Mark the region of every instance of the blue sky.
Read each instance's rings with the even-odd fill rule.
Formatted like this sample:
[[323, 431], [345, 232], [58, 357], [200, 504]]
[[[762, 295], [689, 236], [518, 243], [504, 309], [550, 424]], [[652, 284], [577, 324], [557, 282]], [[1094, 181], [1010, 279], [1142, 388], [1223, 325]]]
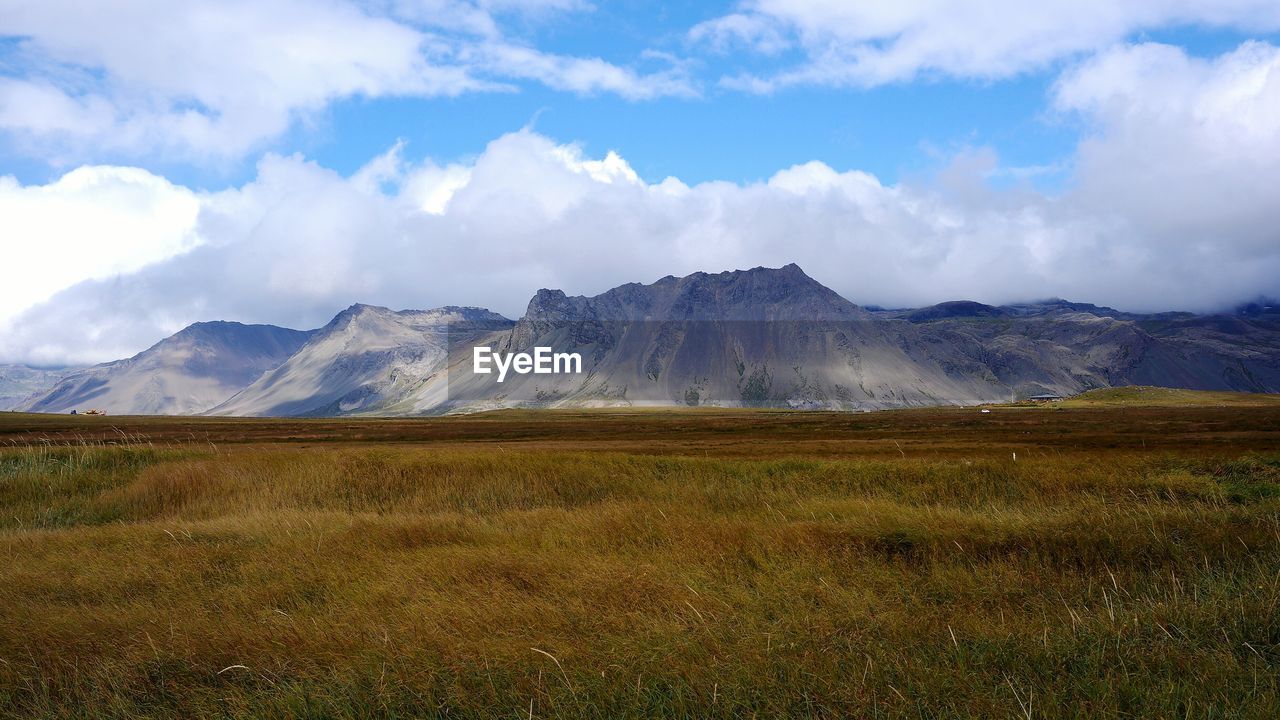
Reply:
[[670, 98], [641, 103], [613, 97], [579, 98], [537, 88], [519, 94], [476, 96], [445, 100], [409, 100], [387, 103], [346, 103], [336, 109], [313, 138], [298, 138], [308, 155], [335, 169], [353, 171], [399, 138], [407, 140], [409, 152], [449, 160], [478, 152], [494, 137], [529, 124], [549, 136], [579, 141], [594, 155], [613, 149], [628, 158], [640, 176], [655, 183], [670, 175], [691, 183], [715, 180], [742, 182], [764, 179], [783, 167], [818, 159], [835, 167], [865, 169], [888, 181], [934, 168], [941, 153], [967, 144], [997, 146], [1008, 163], [1019, 165], [1048, 165], [1065, 158], [1074, 146], [1080, 129], [1071, 119], [1043, 117], [1047, 79], [1042, 76], [989, 84], [950, 81], [919, 85], [894, 85], [855, 93], [823, 89], [798, 89], [767, 97], [712, 89], [713, 96], [694, 99]]
[[[350, 173], [399, 138], [408, 141], [408, 153], [448, 160], [480, 152], [490, 139], [529, 124], [552, 137], [580, 142], [594, 154], [614, 149], [628, 159], [641, 177], [654, 183], [672, 175], [691, 183], [715, 180], [742, 182], [766, 179], [780, 168], [817, 159], [839, 169], [866, 169], [887, 182], [897, 182], [902, 176], [933, 171], [947, 153], [970, 145], [996, 148], [1004, 164], [1014, 167], [1048, 167], [1066, 164], [1087, 125], [1075, 117], [1049, 110], [1046, 103], [1060, 64], [999, 80], [939, 78], [856, 90], [804, 87], [764, 96], [709, 86], [704, 97], [631, 101], [608, 95], [577, 96], [534, 86], [513, 94], [485, 94], [444, 100], [351, 101], [337, 105], [316, 130], [301, 130], [279, 149], [299, 148], [325, 165]], [[594, 18], [577, 32], [551, 34], [565, 52], [619, 59], [637, 53], [641, 28], [667, 38], [674, 32], [670, 21], [643, 18], [620, 49], [598, 41], [602, 18]], [[1236, 31], [1188, 27], [1139, 35], [1152, 41], [1174, 43], [1199, 56], [1214, 56], [1254, 36]], [[702, 73], [711, 79], [726, 71], [727, 57], [702, 58]], [[1035, 179], [1053, 189], [1065, 176], [1059, 171]], [[1275, 41], [1274, 33], [1260, 36]]]
[[[733, 12], [734, 4], [616, 2], [580, 11], [517, 17], [509, 24], [513, 38], [548, 51], [575, 57], [598, 57], [618, 65], [663, 66], [663, 59], [644, 60], [645, 53], [669, 53], [687, 64], [699, 96], [633, 100], [606, 92], [573, 93], [527, 82], [512, 90], [470, 93], [455, 97], [349, 97], [310, 112], [277, 137], [265, 138], [243, 157], [209, 162], [177, 161], [163, 154], [82, 151], [54, 162], [11, 135], [0, 146], [0, 169], [24, 182], [46, 182], [79, 162], [118, 162], [149, 168], [187, 186], [210, 189], [241, 184], [251, 179], [258, 154], [299, 152], [338, 172], [351, 173], [401, 139], [408, 155], [447, 161], [475, 156], [492, 138], [529, 126], [558, 139], [580, 143], [590, 152], [619, 151], [644, 179], [656, 182], [673, 175], [691, 183], [715, 180], [746, 182], [765, 179], [782, 167], [817, 159], [837, 168], [866, 170], [889, 182], [935, 169], [945, 154], [966, 146], [995, 148], [1006, 166], [1060, 168], [1033, 178], [1049, 190], [1065, 178], [1061, 171], [1088, 125], [1071, 116], [1048, 109], [1047, 100], [1059, 72], [1075, 55], [998, 78], [955, 78], [936, 72], [908, 80], [863, 88], [800, 86], [765, 95], [718, 87], [716, 79], [743, 69], [766, 72], [773, 66], [804, 62], [798, 50], [762, 57], [703, 52], [687, 38], [690, 28]], [[1199, 24], [1173, 25], [1129, 32], [1128, 40], [1174, 44], [1197, 56], [1212, 57], [1253, 38], [1275, 42], [1277, 34]], [[28, 71], [18, 50], [26, 37], [6, 36], [0, 69], [18, 78]]]
[[[411, 307], [466, 301], [517, 314], [525, 297], [544, 284], [582, 293], [674, 273], [796, 261], [855, 302], [914, 305], [962, 297], [998, 302], [1059, 295], [1134, 309], [1215, 309], [1275, 291], [1280, 262], [1274, 203], [1263, 189], [1280, 178], [1280, 5], [1260, 0], [1105, 2], [867, 2], [752, 0], [724, 3], [586, 2], [582, 0], [129, 0], [101, 7], [64, 0], [19, 0], [0, 11], [0, 212], [11, 274], [0, 296], [0, 356], [68, 358], [67, 315], [87, 312], [119, 342], [76, 343], [98, 358], [125, 351], [193, 320], [215, 317], [306, 325], [356, 300]], [[433, 267], [432, 282], [384, 266], [398, 256]], [[292, 204], [305, 192], [332, 198], [322, 225], [314, 204]], [[245, 283], [240, 298], [224, 297], [228, 277]]]

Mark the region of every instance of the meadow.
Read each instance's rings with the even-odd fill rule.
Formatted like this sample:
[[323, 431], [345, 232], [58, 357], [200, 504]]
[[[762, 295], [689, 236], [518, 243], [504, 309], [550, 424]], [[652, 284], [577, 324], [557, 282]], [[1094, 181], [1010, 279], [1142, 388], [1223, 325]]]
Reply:
[[762, 411], [529, 411], [424, 419], [254, 420], [0, 415], [0, 715], [13, 717], [600, 718], [726, 717], [1280, 718], [1280, 403], [1179, 398], [1176, 402], [1107, 400], [1061, 408], [936, 409], [851, 414]]

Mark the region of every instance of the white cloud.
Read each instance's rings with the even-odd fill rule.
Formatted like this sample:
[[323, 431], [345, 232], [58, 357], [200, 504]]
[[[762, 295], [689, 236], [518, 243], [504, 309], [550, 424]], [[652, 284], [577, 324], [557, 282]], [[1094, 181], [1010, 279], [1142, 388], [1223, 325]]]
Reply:
[[1156, 237], [1198, 244], [1210, 256], [1220, 244], [1228, 244], [1245, 259], [1272, 259], [1280, 248], [1276, 187], [1280, 187], [1280, 47], [1249, 41], [1236, 50], [1210, 60], [1192, 58], [1179, 48], [1152, 43], [1107, 51], [1066, 75], [1057, 85], [1053, 101], [1058, 109], [1082, 113], [1096, 128], [1080, 146], [1076, 159], [1076, 200], [1098, 214], [1124, 219]]
[[198, 243], [193, 232], [200, 204], [194, 193], [140, 169], [84, 166], [49, 184], [23, 187], [13, 177], [0, 177], [0, 233], [5, 269], [0, 287], [0, 322], [82, 280], [124, 274], [187, 251]]
[[733, 13], [700, 23], [689, 30], [689, 38], [696, 43], [707, 43], [715, 52], [724, 53], [743, 47], [765, 55], [774, 55], [789, 48], [791, 41], [782, 24], [762, 13]]
[[0, 127], [29, 152], [63, 163], [109, 154], [200, 161], [238, 158], [285, 132], [295, 121], [349, 97], [430, 96], [513, 89], [512, 81], [532, 80], [556, 89], [580, 93], [616, 93], [633, 100], [693, 93], [687, 79], [671, 69], [647, 74], [598, 59], [551, 54], [505, 40], [497, 20], [507, 14], [533, 15], [590, 8], [573, 0], [492, 1], [408, 0], [361, 4], [345, 0], [126, 0], [108, 3], [85, 3], [72, 0], [22, 0], [0, 4], [0, 37], [17, 41], [9, 59], [11, 77], [0, 78]]
[[645, 74], [598, 59], [551, 54], [528, 47], [504, 42], [488, 42], [464, 53], [463, 57], [470, 63], [505, 77], [538, 81], [554, 89], [582, 94], [613, 93], [630, 100], [649, 100], [661, 97], [695, 97], [698, 93], [690, 79], [678, 63], [666, 70]]
[[435, 215], [444, 215], [454, 195], [469, 184], [471, 176], [470, 167], [458, 164], [438, 166], [428, 161], [413, 171], [405, 178], [402, 194], [411, 204], [425, 212]]
[[767, 77], [749, 74], [725, 77], [724, 84], [765, 93], [781, 87], [805, 84], [864, 87], [912, 79], [922, 74], [972, 78], [1001, 78], [1037, 69], [1064, 58], [1101, 49], [1140, 31], [1195, 24], [1245, 29], [1255, 32], [1280, 29], [1280, 5], [1272, 0], [1144, 0], [1140, 2], [1115, 2], [1111, 0], [905, 0], [901, 2], [848, 2], [844, 0], [743, 0], [736, 11], [693, 27], [689, 36], [695, 42], [709, 43], [714, 50], [742, 44], [761, 53], [775, 54], [789, 48], [800, 53], [804, 61]]
[[[1213, 309], [1280, 291], [1280, 207], [1273, 198], [1280, 181], [1280, 48], [1250, 42], [1211, 61], [1191, 58], [1180, 50], [1151, 44], [1114, 48], [1068, 73], [1055, 88], [1054, 105], [1061, 112], [1079, 113], [1092, 130], [1077, 152], [1068, 190], [1051, 197], [1021, 185], [999, 190], [987, 180], [1001, 171], [996, 153], [982, 147], [960, 153], [936, 177], [888, 186], [873, 175], [815, 162], [784, 168], [761, 184], [646, 182], [616, 152], [595, 156], [527, 130], [503, 136], [467, 163], [407, 162], [399, 145], [348, 178], [297, 157], [265, 157], [253, 182], [236, 189], [194, 196], [200, 210], [194, 231], [178, 215], [153, 243], [158, 257], [181, 253], [118, 277], [85, 281], [16, 317], [0, 338], [0, 359], [42, 361], [103, 359], [127, 355], [194, 320], [220, 318], [314, 328], [355, 300], [403, 308], [473, 303], [515, 316], [539, 286], [586, 294], [673, 274], [798, 262], [815, 277], [856, 302], [911, 306], [959, 298], [1001, 302], [1060, 296], [1136, 310]], [[140, 200], [110, 205], [122, 214], [91, 223], [105, 237], [122, 237], [193, 195], [140, 171], [89, 167], [88, 177], [133, 176]], [[11, 226], [0, 212], [0, 235], [20, 246], [34, 240], [51, 248], [92, 246], [78, 237], [85, 230], [30, 221]], [[14, 276], [39, 275], [45, 259], [32, 258], [12, 267]], [[0, 195], [24, 198], [47, 188], [24, 188], [8, 179]], [[76, 188], [76, 173], [48, 187]], [[82, 216], [76, 204], [52, 215]]]
[[498, 17], [504, 15], [516, 15], [528, 19], [540, 19], [560, 13], [591, 10], [593, 5], [582, 0], [387, 0], [383, 3], [390, 8], [392, 14], [418, 24], [424, 24], [445, 29], [463, 31], [497, 38], [502, 34], [498, 25]]
[[[46, 0], [10, 4], [0, 17], [0, 33], [19, 38], [33, 78], [12, 81], [0, 93], [0, 119], [7, 130], [76, 151], [88, 146], [128, 153], [237, 156], [286, 130], [297, 114], [317, 110], [333, 100], [354, 95], [452, 94], [484, 86], [462, 69], [432, 60], [430, 39], [419, 31], [384, 18], [373, 17], [346, 3], [291, 0], [192, 2], [136, 0], [114, 3], [74, 3]], [[24, 105], [23, 96], [38, 91], [48, 96], [44, 111], [33, 112]], [[59, 70], [48, 77], [38, 76], [49, 65]]]

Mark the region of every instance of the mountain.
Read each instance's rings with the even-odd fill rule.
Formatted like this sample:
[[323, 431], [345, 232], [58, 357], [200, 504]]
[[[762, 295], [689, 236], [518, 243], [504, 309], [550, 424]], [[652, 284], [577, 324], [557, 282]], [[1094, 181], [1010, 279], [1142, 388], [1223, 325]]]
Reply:
[[563, 320], [582, 321], [598, 320], [613, 321], [693, 320], [698, 321], [769, 321], [815, 319], [841, 320], [866, 317], [867, 313], [811, 278], [798, 265], [790, 264], [778, 269], [759, 268], [711, 274], [700, 272], [681, 278], [667, 276], [649, 285], [629, 283], [593, 297], [567, 296], [560, 290], [540, 290], [531, 301], [521, 324]]
[[[98, 406], [114, 413], [200, 413], [249, 416], [422, 415], [512, 407], [668, 406], [679, 405], [760, 406], [854, 410], [1005, 401], [1044, 393], [1068, 395], [1095, 388], [1132, 385], [1280, 393], [1280, 313], [1266, 300], [1220, 316], [1185, 313], [1138, 314], [1058, 299], [998, 306], [960, 300], [922, 308], [887, 310], [857, 306], [816, 281], [795, 265], [664, 278], [650, 284], [629, 283], [595, 296], [570, 296], [560, 290], [540, 289], [516, 322], [480, 308], [447, 307], [422, 311], [354, 305], [311, 333], [224, 323], [198, 323], [134, 358], [73, 373], [24, 407], [45, 412]], [[582, 358], [580, 372], [475, 372], [475, 349], [507, 358], [545, 348]]]
[[197, 414], [214, 407], [295, 353], [312, 333], [264, 325], [247, 325], [231, 322], [204, 322], [194, 324], [133, 357], [76, 371], [63, 378], [46, 391], [24, 401], [18, 409], [35, 412], [68, 412], [72, 410], [102, 409], [111, 414]]
[[9, 410], [18, 406], [29, 397], [50, 387], [78, 368], [40, 368], [17, 364], [0, 364], [0, 411]]
[[650, 285], [628, 284], [594, 297], [569, 297], [560, 291], [540, 290], [517, 325], [503, 337], [491, 338], [491, 346], [500, 353], [525, 352], [539, 346], [583, 356], [585, 367], [581, 375], [517, 375], [497, 384], [495, 376], [468, 373], [466, 349], [454, 359], [445, 409], [472, 409], [514, 405], [777, 405], [797, 407], [887, 407], [938, 403], [940, 397], [975, 403], [983, 396], [983, 386], [967, 377], [952, 378], [920, 347], [907, 321], [880, 320], [809, 277], [795, 264], [778, 269], [756, 268], [751, 270], [664, 278]]
[[1139, 315], [1060, 299], [998, 307], [960, 300], [914, 310], [871, 311], [855, 306], [792, 266], [662, 279], [650, 285], [628, 284], [594, 297], [569, 297], [560, 291], [540, 290], [512, 331], [487, 341], [497, 353], [526, 352], [537, 345], [582, 355], [585, 367], [581, 375], [514, 375], [499, 384], [494, 376], [469, 373], [469, 348], [452, 356], [447, 399], [436, 411], [481, 409], [517, 405], [704, 405], [864, 409], [1003, 401], [1043, 393], [1067, 395], [1098, 387], [1137, 384], [1259, 392], [1280, 392], [1280, 318], [1252, 316]]
[[1154, 385], [1192, 389], [1280, 392], [1280, 317], [1197, 316], [1189, 313], [1133, 314], [1090, 305], [1052, 301], [1045, 303], [1008, 306], [1006, 317], [959, 316], [926, 322], [920, 326], [930, 340], [958, 357], [980, 363], [1017, 397], [1039, 393], [1072, 394], [1094, 388], [1129, 385]]
[[394, 311], [384, 308], [356, 304], [339, 314], [282, 364], [270, 370], [209, 412], [218, 415], [288, 416], [338, 415], [360, 413], [393, 413], [435, 377], [443, 368], [451, 338], [509, 328], [513, 322], [501, 316], [479, 308], [448, 307], [424, 311]]
[[924, 308], [906, 311], [898, 315], [914, 323], [957, 318], [982, 318], [1007, 317], [1015, 315], [1016, 311], [1009, 308], [992, 306], [970, 301], [950, 301]]

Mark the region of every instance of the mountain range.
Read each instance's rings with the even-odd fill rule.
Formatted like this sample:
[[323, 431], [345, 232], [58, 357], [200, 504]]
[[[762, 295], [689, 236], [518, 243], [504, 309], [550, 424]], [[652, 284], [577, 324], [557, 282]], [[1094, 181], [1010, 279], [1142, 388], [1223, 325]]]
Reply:
[[[998, 306], [960, 300], [912, 310], [859, 307], [809, 277], [797, 265], [663, 278], [651, 284], [626, 284], [593, 297], [569, 296], [558, 290], [539, 290], [518, 321], [478, 308], [449, 307], [420, 311], [353, 305], [313, 332], [224, 322], [194, 324], [132, 358], [42, 378], [51, 384], [12, 406], [40, 413], [100, 408], [112, 414], [201, 414], [259, 416], [415, 415], [513, 407], [648, 405], [764, 406], [853, 410], [1005, 401], [1040, 394], [1068, 395], [1099, 387], [1142, 384], [1197, 389], [1280, 392], [1280, 310], [1258, 303], [1231, 314], [1166, 313], [1146, 315], [1062, 300]], [[503, 381], [472, 371], [473, 349], [479, 345], [505, 355], [545, 347], [583, 357], [583, 372], [570, 374], [512, 374]]]

